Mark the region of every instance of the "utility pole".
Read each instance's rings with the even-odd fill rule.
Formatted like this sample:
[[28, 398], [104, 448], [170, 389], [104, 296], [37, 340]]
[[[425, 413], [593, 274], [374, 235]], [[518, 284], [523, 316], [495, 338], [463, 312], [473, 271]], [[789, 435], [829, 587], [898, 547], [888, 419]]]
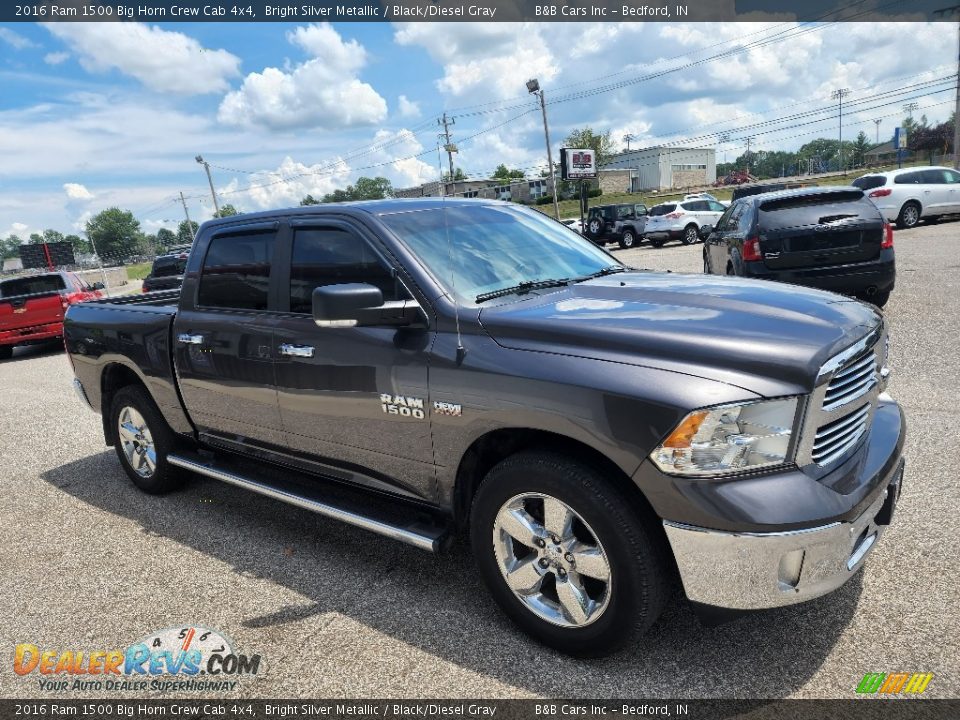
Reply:
[[188, 210], [186, 202], [182, 191], [180, 191], [180, 197], [182, 205], [184, 210], [187, 223], [187, 226], [190, 230], [192, 238], [195, 240], [195, 233], [193, 229]]
[[537, 79], [530, 79], [526, 84], [529, 93], [538, 95], [541, 107], [543, 119], [548, 159], [549, 175], [552, 186], [556, 220], [560, 220], [560, 215], [558, 199], [556, 176], [552, 159], [552, 153], [550, 141], [547, 117], [545, 106], [545, 99], [544, 92], [541, 88]]
[[630, 150], [630, 143], [634, 138], [635, 137], [631, 134], [624, 134], [623, 139], [626, 143], [626, 151], [629, 152]]
[[880, 125], [882, 122], [882, 118], [872, 120], [875, 124], [876, 128], [876, 144], [879, 145], [879, 129]]
[[456, 146], [451, 141], [451, 136], [449, 126], [455, 124], [455, 118], [451, 117], [449, 119], [444, 111], [442, 119], [438, 119], [438, 124], [442, 125], [444, 129], [442, 136], [445, 140], [444, 149], [448, 154], [449, 170], [449, 180], [453, 183], [454, 177], [453, 152], [457, 152]]
[[204, 166], [208, 180], [215, 209], [216, 215], [219, 216], [219, 208], [218, 201], [215, 190], [209, 165], [202, 157], [201, 155], [197, 155], [195, 159], [198, 163]]
[[840, 172], [844, 172], [843, 161], [842, 134], [842, 102], [844, 97], [848, 96], [851, 92], [849, 88], [841, 88], [834, 91], [831, 96], [832, 99], [839, 100], [839, 136], [838, 159], [839, 164], [838, 169]]

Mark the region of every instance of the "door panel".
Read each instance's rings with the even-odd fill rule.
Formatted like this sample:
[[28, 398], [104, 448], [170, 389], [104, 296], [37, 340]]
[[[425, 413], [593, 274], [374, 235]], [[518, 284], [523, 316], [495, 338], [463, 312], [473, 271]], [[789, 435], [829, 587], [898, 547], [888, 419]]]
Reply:
[[290, 313], [275, 319], [275, 369], [280, 412], [288, 446], [317, 458], [356, 466], [402, 491], [431, 501], [436, 494], [430, 426], [427, 353], [433, 334], [425, 329], [380, 327], [320, 328], [313, 322], [309, 300], [315, 286], [362, 282], [380, 287], [386, 301], [410, 296], [378, 252], [357, 230], [348, 225], [294, 227], [290, 258]]

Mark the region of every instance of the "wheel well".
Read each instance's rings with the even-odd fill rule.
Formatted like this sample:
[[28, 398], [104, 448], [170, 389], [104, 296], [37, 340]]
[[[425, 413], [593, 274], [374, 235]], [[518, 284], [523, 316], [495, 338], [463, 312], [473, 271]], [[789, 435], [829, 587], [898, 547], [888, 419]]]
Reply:
[[[625, 493], [644, 517], [656, 519], [656, 515], [646, 498], [623, 470], [599, 451], [573, 438], [545, 431], [513, 428], [493, 431], [476, 440], [464, 454], [457, 471], [454, 495], [454, 511], [457, 524], [462, 529], [468, 525], [471, 504], [474, 496], [488, 472], [499, 462], [521, 451], [534, 449], [550, 451], [583, 462], [599, 472]], [[659, 534], [663, 534], [662, 526], [658, 521]]]
[[117, 363], [110, 363], [104, 370], [101, 376], [101, 415], [103, 426], [104, 438], [107, 445], [112, 445], [112, 440], [109, 428], [109, 415], [114, 396], [121, 388], [132, 385], [137, 385], [146, 388], [140, 377], [127, 366]]

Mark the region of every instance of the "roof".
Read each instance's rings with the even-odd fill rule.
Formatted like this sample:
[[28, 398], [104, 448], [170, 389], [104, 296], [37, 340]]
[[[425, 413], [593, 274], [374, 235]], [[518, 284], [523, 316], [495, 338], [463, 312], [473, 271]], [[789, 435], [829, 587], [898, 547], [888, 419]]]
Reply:
[[741, 198], [742, 200], [751, 202], [759, 200], [765, 202], [770, 200], [810, 196], [825, 196], [847, 192], [854, 192], [862, 194], [862, 190], [853, 186], [815, 186], [809, 187], [789, 189], [756, 194]]
[[353, 214], [362, 213], [376, 215], [405, 211], [436, 209], [454, 206], [494, 205], [501, 207], [509, 204], [496, 199], [488, 198], [416, 197], [412, 198], [394, 198], [336, 203], [326, 203], [288, 208], [280, 208], [252, 213], [246, 213], [225, 218], [218, 218], [204, 222], [204, 227], [217, 227], [225, 225], [244, 224], [274, 219], [280, 217], [313, 216], [335, 214]]
[[860, 177], [874, 176], [893, 177], [904, 174], [918, 171], [929, 170], [942, 170], [953, 169], [943, 166], [910, 166], [912, 167], [901, 168], [885, 171], [879, 171], [867, 173]]

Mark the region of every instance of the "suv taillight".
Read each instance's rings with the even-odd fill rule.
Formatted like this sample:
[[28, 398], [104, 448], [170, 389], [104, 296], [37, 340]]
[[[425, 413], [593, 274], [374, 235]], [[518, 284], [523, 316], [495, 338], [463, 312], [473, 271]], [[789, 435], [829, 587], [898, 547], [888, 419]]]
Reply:
[[675, 212], [665, 215], [665, 218], [670, 219], [677, 219], [682, 217], [684, 213], [678, 212]]
[[742, 252], [742, 259], [745, 261], [757, 261], [762, 260], [762, 256], [759, 245], [759, 237], [751, 237], [744, 242]]
[[868, 197], [872, 198], [885, 197], [891, 195], [893, 189], [887, 188], [879, 188], [869, 193]]
[[893, 239], [893, 229], [891, 223], [884, 223], [884, 238], [881, 244], [881, 249], [886, 249], [893, 248], [894, 244]]

